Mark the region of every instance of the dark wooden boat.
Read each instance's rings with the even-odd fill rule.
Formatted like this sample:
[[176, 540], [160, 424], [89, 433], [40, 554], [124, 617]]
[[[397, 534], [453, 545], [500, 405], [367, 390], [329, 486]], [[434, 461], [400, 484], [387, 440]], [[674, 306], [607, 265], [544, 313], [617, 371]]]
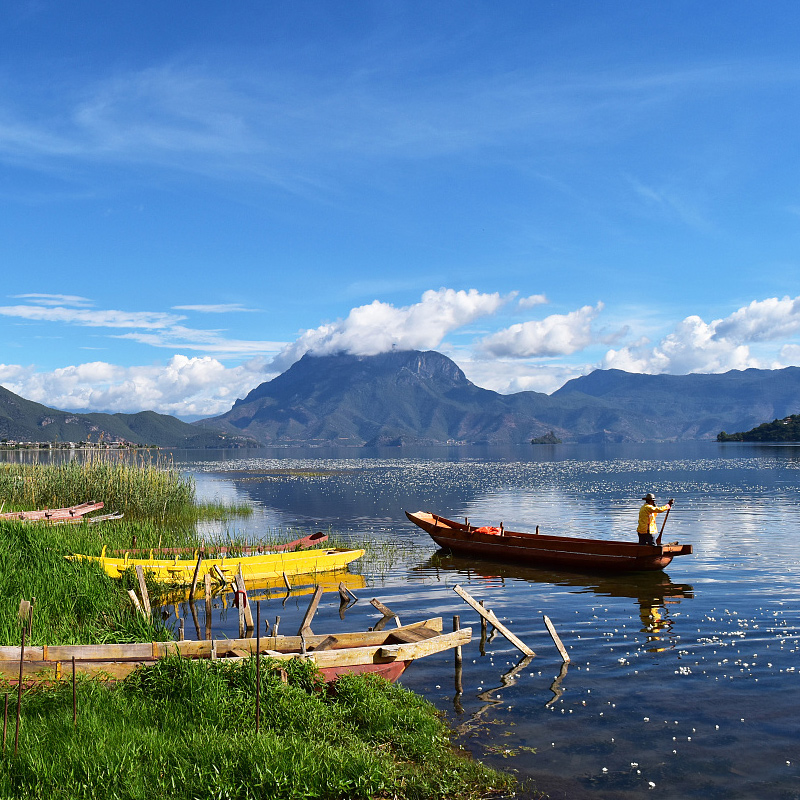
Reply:
[[659, 570], [665, 568], [676, 556], [692, 554], [692, 546], [673, 543], [662, 545], [641, 545], [637, 543], [548, 535], [537, 533], [516, 532], [499, 527], [479, 527], [466, 523], [460, 523], [432, 513], [431, 512], [405, 512], [409, 520], [427, 532], [440, 547], [453, 553], [535, 565], [554, 565], [575, 570], [629, 572]]

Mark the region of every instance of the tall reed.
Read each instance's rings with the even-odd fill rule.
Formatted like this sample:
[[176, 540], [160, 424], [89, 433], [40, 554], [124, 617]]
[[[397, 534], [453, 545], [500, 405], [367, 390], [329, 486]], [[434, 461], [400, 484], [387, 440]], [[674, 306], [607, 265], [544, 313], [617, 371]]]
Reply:
[[195, 488], [192, 479], [181, 474], [171, 463], [138, 456], [132, 458], [119, 455], [96, 455], [85, 459], [48, 463], [0, 463], [0, 501], [4, 501], [7, 509], [21, 510], [76, 505], [86, 501], [103, 502], [106, 510], [123, 512], [127, 517], [164, 519], [182, 516], [194, 517]]

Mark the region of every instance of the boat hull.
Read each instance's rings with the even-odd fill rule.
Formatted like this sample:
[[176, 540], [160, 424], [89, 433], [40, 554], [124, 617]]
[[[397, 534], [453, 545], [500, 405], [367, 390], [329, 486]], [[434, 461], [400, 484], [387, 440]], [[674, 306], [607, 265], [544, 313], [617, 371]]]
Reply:
[[637, 572], [661, 570], [671, 563], [675, 556], [691, 554], [692, 546], [675, 544], [652, 546], [635, 543], [524, 533], [499, 529], [503, 533], [483, 533], [475, 526], [456, 522], [428, 512], [405, 512], [409, 520], [427, 532], [439, 547], [457, 554], [510, 562], [559, 567], [581, 571]]
[[[341, 570], [364, 554], [364, 550], [319, 549], [225, 558], [201, 559], [198, 574], [201, 579], [207, 572], [214, 576], [221, 572], [227, 581], [234, 579], [240, 568], [245, 581], [280, 578], [284, 575], [311, 574]], [[141, 559], [125, 557], [121, 558], [75, 554], [66, 558], [74, 560], [87, 560], [97, 562], [110, 577], [119, 578], [126, 570], [140, 566], [158, 580], [165, 582], [188, 583], [192, 581], [198, 561], [178, 558], [171, 559]]]
[[465, 628], [448, 633], [442, 633], [442, 619], [439, 617], [389, 630], [339, 633], [334, 635], [278, 636], [239, 639], [92, 645], [34, 646], [24, 648], [20, 664], [20, 647], [0, 646], [0, 678], [10, 683], [18, 682], [20, 674], [25, 685], [47, 684], [71, 678], [73, 665], [77, 674], [104, 680], [122, 680], [140, 667], [165, 657], [178, 655], [187, 658], [230, 662], [254, 657], [257, 646], [262, 656], [269, 657], [277, 662], [299, 659], [313, 661], [326, 681], [335, 680], [339, 675], [373, 673], [395, 681], [411, 662], [416, 659], [468, 644], [471, 639], [471, 628]]

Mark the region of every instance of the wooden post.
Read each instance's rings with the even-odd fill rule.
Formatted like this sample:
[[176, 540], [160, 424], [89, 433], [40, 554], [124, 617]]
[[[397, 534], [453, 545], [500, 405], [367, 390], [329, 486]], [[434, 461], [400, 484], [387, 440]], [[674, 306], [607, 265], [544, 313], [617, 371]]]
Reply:
[[286, 572], [284, 571], [282, 574], [284, 582], [286, 586], [287, 592], [291, 592], [292, 591], [292, 587]]
[[483, 617], [484, 616], [501, 634], [524, 654], [528, 656], [533, 656], [536, 654], [529, 647], [499, 621], [494, 613], [490, 610], [486, 609], [468, 593], [456, 584], [454, 591], [466, 602]]
[[258, 735], [260, 728], [260, 601], [258, 601], [256, 611], [256, 732]]
[[309, 635], [313, 635], [310, 625], [312, 619], [317, 609], [319, 603], [324, 591], [323, 587], [317, 586], [314, 594], [305, 614], [298, 633], [299, 636]]
[[[463, 662], [462, 657], [462, 649], [460, 645], [454, 649], [455, 677], [455, 690], [458, 695], [463, 694], [462, 673], [462, 666]], [[453, 631], [456, 632], [460, 630], [460, 615], [453, 615]]]
[[72, 683], [73, 705], [73, 727], [77, 727], [77, 704], [76, 681], [76, 669], [75, 656], [72, 656]]
[[252, 630], [254, 626], [252, 612], [250, 607], [241, 565], [240, 563], [236, 578], [236, 586], [240, 593], [240, 604], [244, 606], [240, 610], [240, 616], [242, 614], [248, 630]]
[[135, 569], [142, 598], [142, 602], [145, 615], [149, 618], [151, 617], [151, 607], [145, 579], [144, 572], [142, 565], [136, 565]]
[[192, 603], [194, 599], [194, 596], [199, 576], [199, 572], [202, 561], [202, 555], [199, 554], [193, 575], [193, 578], [189, 595], [189, 602]]
[[551, 621], [547, 615], [543, 615], [544, 622], [561, 656], [564, 663], [570, 663], [570, 658], [553, 625]]
[[278, 635], [279, 626], [281, 618], [280, 616], [276, 616], [275, 622], [272, 631], [271, 635], [276, 638]]
[[180, 618], [179, 623], [179, 641], [184, 641], [185, 636], [184, 633], [184, 620]]
[[205, 637], [208, 641], [211, 637], [212, 605], [211, 598], [211, 576], [207, 571], [204, 576], [205, 600]]
[[7, 730], [8, 716], [9, 694], [7, 691], [5, 694], [4, 712], [3, 735], [3, 754], [5, 754], [6, 746]]
[[136, 611], [140, 612], [140, 613], [144, 614], [144, 612], [134, 590], [129, 588], [128, 594]]
[[396, 622], [397, 627], [401, 627], [399, 616], [386, 606], [376, 599], [372, 599], [370, 602], [375, 608], [383, 614], [383, 618], [379, 622], [374, 628], [374, 630], [380, 631], [390, 619], [394, 618]]
[[26, 632], [26, 628], [23, 624], [21, 641], [18, 689], [18, 698], [16, 714], [16, 726], [15, 735], [14, 754], [16, 757], [18, 750], [18, 746], [21, 710], [21, 702], [23, 683], [23, 673], [24, 655]]

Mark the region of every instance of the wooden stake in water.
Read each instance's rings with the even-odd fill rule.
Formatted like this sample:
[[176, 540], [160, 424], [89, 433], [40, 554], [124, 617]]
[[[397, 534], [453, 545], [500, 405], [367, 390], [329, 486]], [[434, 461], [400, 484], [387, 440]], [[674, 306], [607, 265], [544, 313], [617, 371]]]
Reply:
[[189, 602], [193, 603], [196, 588], [198, 580], [200, 567], [202, 562], [202, 555], [198, 555], [198, 557], [193, 576], [193, 578], [189, 595]]
[[[454, 649], [455, 665], [455, 690], [458, 695], [463, 694], [462, 675], [462, 649], [460, 645]], [[453, 631], [456, 632], [460, 630], [460, 615], [453, 615]]]
[[482, 605], [458, 585], [452, 588], [466, 602], [483, 617], [485, 617], [500, 633], [526, 656], [534, 656], [535, 652], [531, 649], [506, 627], [499, 620], [494, 613], [490, 610], [485, 609]]
[[211, 637], [212, 607], [211, 594], [211, 575], [207, 572], [204, 577], [205, 589], [205, 637], [208, 641]]
[[547, 615], [543, 615], [544, 623], [554, 642], [565, 664], [570, 663], [570, 658], [553, 625], [551, 621]]

